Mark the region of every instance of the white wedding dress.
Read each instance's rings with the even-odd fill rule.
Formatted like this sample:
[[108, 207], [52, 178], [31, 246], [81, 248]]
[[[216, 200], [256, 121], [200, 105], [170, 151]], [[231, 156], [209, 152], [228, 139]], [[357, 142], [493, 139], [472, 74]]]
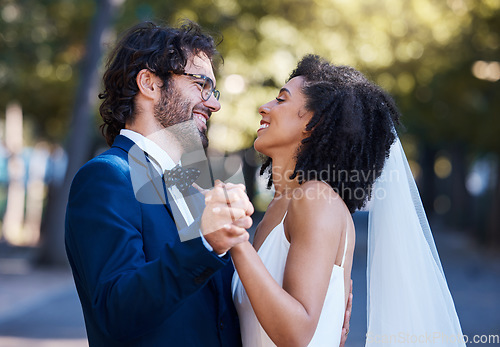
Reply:
[[[308, 346], [339, 346], [340, 342], [345, 310], [344, 270], [343, 266], [347, 247], [347, 236], [346, 238], [341, 266], [334, 265], [326, 297], [316, 330], [312, 339]], [[236, 271], [234, 272], [232, 283], [232, 290], [233, 300], [239, 316], [243, 347], [262, 347], [275, 346], [260, 324], [253, 310], [248, 297]], [[290, 244], [285, 235], [283, 223], [286, 216], [286, 212], [282, 220], [269, 234], [257, 252], [269, 272], [279, 285], [283, 284], [284, 271]]]

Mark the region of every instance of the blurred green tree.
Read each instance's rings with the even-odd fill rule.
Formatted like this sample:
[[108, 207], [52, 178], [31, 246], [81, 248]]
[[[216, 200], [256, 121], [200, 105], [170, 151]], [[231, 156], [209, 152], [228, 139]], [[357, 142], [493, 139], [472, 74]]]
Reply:
[[61, 185], [52, 185], [49, 197], [49, 202], [42, 227], [41, 244], [38, 261], [44, 264], [66, 264], [67, 262], [64, 244], [64, 219], [66, 206], [72, 180], [79, 168], [89, 159], [90, 149], [92, 145], [91, 134], [96, 132], [91, 127], [94, 117], [97, 100], [99, 81], [98, 70], [104, 50], [102, 46], [103, 40], [111, 27], [113, 23], [114, 16], [122, 1], [112, 0], [98, 0], [91, 21], [91, 26], [86, 40], [84, 54], [79, 64], [80, 74], [72, 107], [71, 122], [65, 147], [68, 155], [68, 165], [64, 179]]
[[93, 0], [71, 1], [3, 0], [0, 9], [0, 89], [0, 112], [4, 111], [7, 104], [15, 99], [22, 105], [25, 117], [31, 124], [27, 138], [31, 145], [41, 138], [59, 142], [65, 140], [71, 115], [71, 109], [75, 96], [74, 92], [79, 76], [78, 65], [85, 53], [85, 43], [95, 6]]
[[8, 1], [1, 11], [3, 28], [0, 38], [9, 49], [2, 52], [0, 66], [0, 82], [9, 86], [9, 92], [1, 94], [0, 102], [7, 103], [12, 100], [18, 100], [25, 110], [26, 116], [34, 126], [28, 137], [33, 143], [41, 138], [47, 138], [53, 141], [64, 141], [68, 157], [68, 165], [64, 182], [50, 185], [49, 197], [41, 232], [41, 247], [38, 261], [46, 264], [59, 265], [67, 263], [64, 247], [64, 214], [71, 181], [78, 168], [89, 158], [92, 134], [91, 125], [94, 121], [99, 66], [103, 50], [102, 43], [104, 36], [111, 25], [114, 11], [120, 1], [102, 0], [97, 2], [91, 1], [48, 1], [44, 3], [32, 1]]

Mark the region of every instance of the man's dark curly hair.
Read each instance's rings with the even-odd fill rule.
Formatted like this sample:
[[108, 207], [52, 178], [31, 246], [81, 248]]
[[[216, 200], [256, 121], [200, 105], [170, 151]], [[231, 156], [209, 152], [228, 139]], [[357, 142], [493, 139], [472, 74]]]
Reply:
[[[363, 207], [371, 195], [371, 188], [376, 178], [380, 176], [385, 160], [389, 156], [390, 148], [396, 137], [395, 125], [399, 123], [400, 114], [393, 99], [379, 87], [368, 80], [363, 74], [351, 67], [333, 65], [316, 55], [307, 55], [299, 62], [297, 67], [291, 74], [288, 80], [301, 75], [305, 80], [302, 91], [306, 99], [306, 109], [314, 114], [305, 129], [311, 133], [302, 142], [297, 151], [295, 169], [290, 179], [297, 177], [300, 184], [310, 180], [322, 180], [328, 183], [342, 198], [351, 213]], [[261, 174], [267, 171], [271, 172], [272, 161], [269, 157], [261, 169]], [[268, 184], [269, 188], [272, 183], [272, 173]]]
[[127, 121], [133, 121], [134, 113], [134, 99], [138, 91], [136, 79], [138, 73], [143, 69], [148, 69], [160, 78], [164, 83], [163, 88], [168, 88], [168, 84], [171, 73], [183, 73], [188, 59], [193, 55], [204, 53], [212, 60], [217, 53], [216, 44], [211, 36], [203, 33], [199, 25], [190, 21], [185, 21], [179, 28], [163, 27], [150, 22], [141, 23], [128, 30], [123, 36], [108, 58], [106, 70], [103, 77], [104, 91], [99, 94], [99, 98], [104, 100], [100, 107], [100, 113], [104, 122], [101, 126], [101, 130], [110, 146]]

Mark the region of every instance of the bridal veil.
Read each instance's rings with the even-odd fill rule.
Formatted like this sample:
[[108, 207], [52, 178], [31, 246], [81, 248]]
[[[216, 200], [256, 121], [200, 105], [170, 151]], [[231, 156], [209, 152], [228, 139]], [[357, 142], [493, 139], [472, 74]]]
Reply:
[[465, 346], [459, 321], [454, 305], [415, 182], [399, 139], [396, 137], [381, 175], [374, 184], [370, 203], [367, 266], [367, 329], [366, 346], [386, 345], [395, 346], [402, 345]]

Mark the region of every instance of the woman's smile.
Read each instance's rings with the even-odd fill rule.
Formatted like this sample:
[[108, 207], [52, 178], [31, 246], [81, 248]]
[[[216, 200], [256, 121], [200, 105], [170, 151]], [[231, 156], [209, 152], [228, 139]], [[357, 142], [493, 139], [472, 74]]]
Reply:
[[259, 132], [261, 130], [268, 128], [270, 124], [268, 122], [262, 121], [260, 122], [260, 126], [258, 130], [256, 131]]

